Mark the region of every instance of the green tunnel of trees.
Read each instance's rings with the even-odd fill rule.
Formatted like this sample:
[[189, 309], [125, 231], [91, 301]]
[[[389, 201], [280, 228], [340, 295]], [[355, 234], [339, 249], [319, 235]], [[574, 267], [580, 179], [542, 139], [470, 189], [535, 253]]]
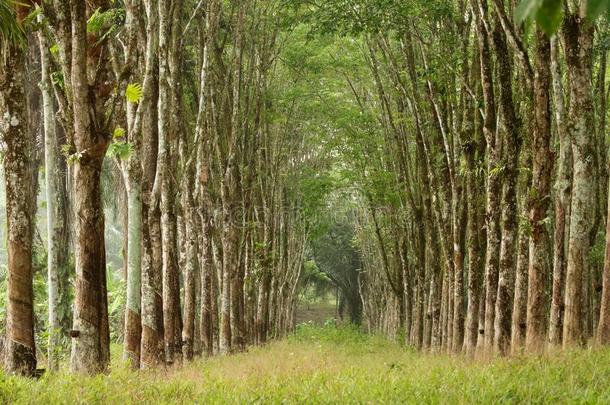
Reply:
[[323, 2], [275, 0], [0, 0], [0, 119], [7, 240], [1, 273], [4, 363], [9, 372], [33, 375], [40, 363], [54, 371], [69, 357], [70, 370], [92, 374], [108, 370], [111, 342], [122, 343], [124, 359], [135, 369], [177, 364], [197, 356], [226, 355], [292, 332], [299, 298], [311, 282], [319, 294], [333, 288], [350, 321], [424, 351], [505, 355], [610, 343], [610, 247], [607, 105], [610, 2], [577, 0], [330, 0]]

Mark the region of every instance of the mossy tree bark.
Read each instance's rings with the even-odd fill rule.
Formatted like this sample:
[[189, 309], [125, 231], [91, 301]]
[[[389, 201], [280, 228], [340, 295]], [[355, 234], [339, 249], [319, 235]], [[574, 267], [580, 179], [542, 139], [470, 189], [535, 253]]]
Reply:
[[595, 185], [594, 151], [593, 100], [591, 80], [594, 27], [585, 15], [582, 6], [578, 10], [570, 12], [564, 19], [563, 33], [569, 82], [569, 108], [566, 128], [571, 140], [573, 156], [573, 182], [570, 214], [569, 247], [566, 272], [565, 293], [565, 309], [563, 329], [563, 346], [568, 347], [583, 344], [583, 284], [588, 275], [588, 256], [590, 245], [590, 233], [594, 219]]
[[34, 144], [33, 133], [29, 127], [27, 100], [25, 90], [26, 54], [24, 48], [18, 44], [9, 44], [6, 48], [6, 54], [2, 56], [0, 75], [0, 129], [5, 148], [3, 161], [6, 193], [6, 211], [8, 238], [7, 248], [8, 252], [8, 277], [7, 290], [8, 298], [6, 312], [5, 364], [8, 372], [19, 374], [32, 375], [36, 369], [36, 353], [34, 333], [32, 246], [33, 242], [33, 220], [32, 203], [36, 197], [32, 185], [31, 162]]

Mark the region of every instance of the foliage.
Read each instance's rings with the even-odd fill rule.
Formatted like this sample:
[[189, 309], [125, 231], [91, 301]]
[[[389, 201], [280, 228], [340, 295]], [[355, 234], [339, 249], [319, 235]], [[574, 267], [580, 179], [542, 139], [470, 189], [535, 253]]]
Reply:
[[0, 46], [7, 44], [25, 46], [26, 40], [25, 31], [22, 24], [17, 21], [15, 10], [16, 1], [12, 0], [0, 0]]
[[120, 160], [127, 160], [133, 151], [133, 148], [131, 143], [123, 141], [115, 141], [110, 144], [107, 151], [107, 156], [120, 158]]
[[65, 84], [64, 77], [62, 72], [56, 71], [58, 72], [52, 72], [50, 76], [52, 84], [56, 86], [61, 89], [65, 89]]
[[108, 312], [109, 322], [111, 341], [116, 342], [121, 342], [123, 339], [124, 313], [126, 302], [126, 283], [124, 279], [115, 275], [112, 271], [109, 271], [108, 284], [107, 288], [108, 292]]
[[305, 260], [299, 282], [299, 288], [300, 292], [299, 297], [299, 301], [308, 305], [318, 302], [326, 298], [333, 288], [333, 283], [327, 275], [319, 269], [314, 260]]
[[[546, 33], [550, 35], [555, 33], [558, 29], [563, 19], [563, 2], [560, 0], [521, 0], [515, 11], [515, 19], [519, 24], [529, 18], [534, 19]], [[592, 20], [603, 14], [610, 17], [610, 0], [589, 0], [587, 3], [587, 16]]]
[[87, 32], [89, 33], [96, 34], [98, 39], [98, 43], [105, 39], [115, 32], [124, 21], [125, 17], [125, 10], [121, 8], [113, 8], [103, 11], [100, 8], [96, 9], [87, 22]]
[[127, 99], [130, 103], [136, 103], [136, 104], [140, 102], [143, 96], [143, 89], [141, 85], [142, 84], [136, 83], [129, 83], [126, 88], [125, 95]]
[[422, 17], [435, 20], [445, 18], [453, 14], [453, 3], [442, 0], [430, 0], [425, 2], [397, 0], [338, 0], [322, 2], [318, 2], [313, 6], [309, 0], [290, 1], [293, 6], [301, 6], [305, 9], [306, 21], [310, 22], [316, 33], [339, 33], [343, 35], [357, 35], [363, 32], [377, 33], [383, 30], [402, 30], [408, 26], [409, 18]]
[[122, 138], [125, 136], [126, 132], [124, 128], [120, 127], [116, 127], [113, 132], [113, 139]]

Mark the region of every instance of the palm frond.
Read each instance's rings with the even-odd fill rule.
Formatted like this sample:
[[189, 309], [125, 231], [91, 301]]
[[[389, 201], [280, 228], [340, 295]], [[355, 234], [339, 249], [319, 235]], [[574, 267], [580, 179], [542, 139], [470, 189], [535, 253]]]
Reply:
[[0, 46], [11, 45], [22, 46], [26, 44], [26, 37], [24, 28], [17, 20], [15, 5], [20, 4], [12, 0], [0, 0]]

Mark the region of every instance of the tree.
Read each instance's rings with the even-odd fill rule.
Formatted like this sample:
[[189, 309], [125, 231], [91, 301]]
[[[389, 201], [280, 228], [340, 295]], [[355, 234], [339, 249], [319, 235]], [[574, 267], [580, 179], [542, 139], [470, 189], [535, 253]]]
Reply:
[[[56, 2], [44, 5], [56, 34], [60, 50], [59, 57], [64, 87], [59, 94], [63, 125], [68, 138], [70, 161], [73, 166], [73, 189], [75, 218], [74, 229], [76, 278], [74, 316], [72, 335], [71, 367], [75, 372], [94, 373], [105, 370], [109, 361], [109, 333], [106, 276], [106, 257], [104, 235], [104, 218], [101, 200], [100, 178], [103, 162], [111, 137], [108, 116], [108, 101], [111, 107], [116, 100], [112, 97], [112, 83], [114, 79], [110, 70], [106, 34], [113, 24], [113, 11], [104, 4], [95, 4], [100, 7], [94, 10], [80, 1]], [[99, 40], [91, 43], [86, 39], [88, 35]], [[92, 84], [89, 77], [96, 78]]]
[[572, 143], [573, 159], [573, 182], [570, 214], [569, 249], [566, 272], [565, 291], [565, 309], [563, 331], [564, 348], [582, 343], [582, 302], [583, 282], [588, 272], [587, 256], [590, 244], [589, 236], [593, 222], [593, 212], [595, 172], [591, 156], [594, 136], [593, 97], [590, 78], [592, 70], [591, 52], [594, 34], [594, 26], [581, 9], [570, 9], [564, 20], [562, 33], [566, 48], [566, 61], [569, 80], [569, 102], [566, 127]]
[[6, 147], [3, 160], [5, 177], [8, 239], [8, 289], [6, 352], [6, 369], [12, 373], [33, 375], [36, 369], [36, 352], [34, 334], [33, 294], [32, 280], [33, 208], [36, 196], [31, 183], [32, 174], [31, 161], [34, 144], [34, 134], [28, 125], [27, 97], [25, 88], [26, 54], [26, 41], [22, 23], [28, 12], [28, 4], [9, 4], [2, 0], [0, 4], [2, 60], [3, 67], [0, 76], [0, 128], [2, 132], [2, 139]]

